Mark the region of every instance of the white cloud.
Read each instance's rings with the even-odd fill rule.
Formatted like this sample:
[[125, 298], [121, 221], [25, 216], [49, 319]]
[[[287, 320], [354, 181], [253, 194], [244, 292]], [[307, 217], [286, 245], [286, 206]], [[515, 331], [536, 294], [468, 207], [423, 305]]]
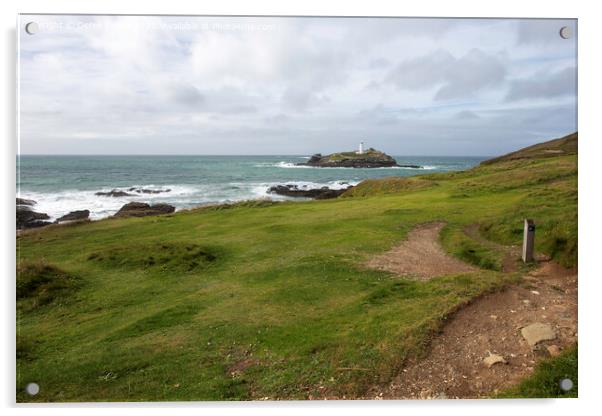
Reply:
[[358, 18], [350, 19], [314, 18], [138, 17], [36, 16], [42, 29], [36, 36], [21, 35], [20, 51], [21, 149], [26, 153], [230, 153], [308, 153], [349, 147], [362, 136], [390, 153], [429, 153], [446, 151], [458, 154], [497, 153], [501, 143], [532, 140], [525, 127], [531, 121], [539, 131], [554, 136], [574, 130], [576, 42], [558, 40], [557, 25], [576, 25], [574, 21]]

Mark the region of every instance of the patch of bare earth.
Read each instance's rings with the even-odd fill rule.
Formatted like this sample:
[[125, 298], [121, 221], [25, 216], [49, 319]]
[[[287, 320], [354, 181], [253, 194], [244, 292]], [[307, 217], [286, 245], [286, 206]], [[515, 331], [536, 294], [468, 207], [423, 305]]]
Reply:
[[[565, 269], [553, 262], [543, 262], [539, 268], [527, 274], [522, 284], [510, 287], [503, 291], [481, 297], [454, 315], [439, 335], [433, 339], [426, 358], [409, 360], [402, 371], [387, 388], [374, 388], [368, 398], [401, 399], [452, 398], [476, 398], [494, 395], [500, 390], [513, 386], [532, 373], [538, 361], [545, 357], [557, 355], [563, 349], [577, 342], [577, 271]], [[535, 323], [553, 333], [554, 339], [543, 340], [531, 347], [521, 333], [522, 329]]]
[[401, 276], [425, 280], [438, 276], [474, 272], [478, 269], [455, 258], [446, 253], [439, 243], [439, 234], [445, 223], [441, 222], [434, 222], [417, 226], [407, 234], [407, 239], [397, 246], [387, 252], [372, 258], [367, 262], [367, 266], [373, 268], [390, 272]]

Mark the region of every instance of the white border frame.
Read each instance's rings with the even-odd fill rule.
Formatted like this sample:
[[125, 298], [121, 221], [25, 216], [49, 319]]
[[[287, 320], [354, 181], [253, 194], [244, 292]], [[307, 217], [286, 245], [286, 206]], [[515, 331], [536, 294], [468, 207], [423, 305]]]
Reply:
[[[374, 410], [382, 414], [398, 414], [402, 412], [461, 414], [505, 414], [519, 410], [550, 414], [564, 414], [585, 411], [594, 405], [598, 394], [600, 362], [596, 349], [600, 344], [601, 336], [593, 331], [599, 327], [597, 305], [601, 286], [600, 265], [596, 263], [598, 241], [596, 237], [602, 230], [596, 214], [599, 209], [598, 159], [602, 152], [599, 122], [600, 81], [594, 74], [602, 74], [598, 44], [593, 43], [602, 38], [600, 17], [596, 15], [593, 2], [560, 1], [554, 0], [540, 1], [508, 0], [493, 2], [471, 0], [402, 2], [341, 0], [298, 0], [285, 2], [273, 0], [224, 0], [208, 3], [189, 0], [157, 0], [108, 2], [99, 0], [55, 0], [51, 3], [43, 0], [4, 1], [0, 4], [4, 41], [2, 118], [4, 130], [3, 145], [3, 164], [1, 232], [3, 279], [2, 326], [3, 340], [0, 344], [4, 369], [0, 383], [3, 406], [9, 407], [9, 412], [30, 413], [42, 411], [46, 414], [105, 414], [109, 411], [118, 414], [164, 415], [168, 407], [182, 414], [218, 411], [228, 414], [243, 412], [247, 414], [305, 414], [309, 412], [323, 414], [338, 410], [353, 414], [362, 414]], [[580, 398], [575, 400], [550, 400], [398, 402], [351, 402], [213, 403], [169, 403], [15, 406], [15, 349], [15, 281], [15, 237], [14, 218], [16, 131], [15, 91], [16, 61], [16, 14], [35, 13], [131, 14], [262, 15], [381, 16], [579, 18], [579, 103], [587, 103], [579, 108], [580, 149], [579, 162], [579, 238], [579, 288], [580, 365], [579, 386]]]

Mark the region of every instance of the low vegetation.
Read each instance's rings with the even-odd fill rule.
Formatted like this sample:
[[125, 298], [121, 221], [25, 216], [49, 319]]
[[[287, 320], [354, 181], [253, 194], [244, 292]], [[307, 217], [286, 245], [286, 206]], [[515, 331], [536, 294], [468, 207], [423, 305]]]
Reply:
[[432, 181], [426, 180], [419, 177], [387, 177], [389, 178], [375, 179], [371, 179], [363, 181], [357, 186], [349, 189], [340, 197], [347, 198], [351, 197], [374, 196], [398, 193], [423, 189], [437, 185], [437, 183]]
[[337, 161], [345, 159], [360, 159], [368, 157], [381, 157], [385, 155], [383, 152], [376, 150], [372, 148], [369, 148], [361, 154], [355, 151], [334, 153], [330, 155], [328, 159], [331, 161]]
[[30, 311], [52, 303], [60, 303], [69, 300], [69, 299], [78, 286], [78, 279], [57, 267], [42, 260], [43, 261], [23, 261], [18, 264], [17, 269], [17, 280], [16, 289], [17, 307], [19, 311]]
[[[359, 397], [374, 385], [388, 382], [410, 355], [420, 355], [446, 316], [477, 295], [500, 288], [517, 278], [514, 274], [500, 273], [500, 254], [468, 238], [463, 231], [467, 225], [479, 224], [486, 237], [500, 244], [520, 244], [523, 217], [533, 218], [537, 225], [536, 249], [571, 267], [577, 263], [577, 155], [556, 155], [543, 158], [501, 161], [462, 172], [363, 182], [344, 198], [322, 201], [272, 203], [263, 201], [211, 207], [154, 217], [103, 220], [67, 227], [54, 227], [26, 232], [18, 238], [18, 302], [17, 401], [52, 401], [241, 400], [261, 398]], [[363, 267], [365, 260], [398, 244], [415, 225], [440, 219], [448, 223], [440, 238], [447, 251], [482, 268], [481, 272], [435, 278], [427, 282], [412, 281]], [[37, 382], [41, 387], [39, 395], [30, 398], [23, 391], [28, 382]]]
[[[565, 351], [557, 358], [545, 360], [538, 365], [533, 375], [528, 378], [515, 387], [498, 395], [498, 398], [574, 398], [578, 397], [578, 351], [577, 346], [573, 346]], [[570, 389], [566, 390], [561, 387], [561, 381], [566, 379], [570, 380], [572, 387], [569, 383]]]

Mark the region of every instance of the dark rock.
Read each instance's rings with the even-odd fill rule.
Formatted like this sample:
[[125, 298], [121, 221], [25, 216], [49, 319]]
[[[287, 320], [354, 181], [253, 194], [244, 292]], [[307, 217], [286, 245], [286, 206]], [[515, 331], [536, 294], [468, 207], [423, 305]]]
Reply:
[[157, 194], [162, 193], [171, 192], [171, 189], [160, 189], [156, 190], [143, 188], [132, 187], [128, 189], [129, 192], [133, 192], [147, 194]]
[[325, 186], [320, 188], [308, 189], [301, 189], [296, 185], [289, 184], [285, 185], [278, 185], [270, 187], [267, 192], [290, 197], [300, 197], [316, 199], [329, 199], [336, 198], [353, 186], [350, 186], [344, 189], [331, 189]]
[[16, 205], [19, 205], [32, 206], [37, 204], [37, 202], [33, 200], [31, 200], [20, 198], [16, 198]]
[[140, 217], [173, 213], [175, 211], [175, 207], [167, 204], [162, 203], [153, 205], [148, 204], [139, 202], [131, 202], [124, 205], [113, 217]]
[[[310, 159], [304, 164], [310, 165], [319, 164], [322, 158], [322, 155], [319, 153], [311, 156]], [[300, 165], [302, 165], [301, 163]]]
[[52, 222], [39, 220], [36, 220], [29, 222], [23, 227], [21, 227], [21, 229], [25, 229], [38, 228], [53, 224]]
[[57, 223], [68, 221], [72, 221], [85, 220], [89, 218], [90, 211], [88, 210], [78, 210], [70, 212], [69, 213], [57, 219], [56, 222]]
[[16, 207], [16, 228], [18, 229], [38, 227], [50, 224], [52, 223], [39, 220], [46, 220], [50, 218], [47, 214], [43, 213], [39, 213], [31, 210], [29, 206], [24, 205], [20, 205]]
[[159, 214], [167, 214], [172, 213], [175, 211], [175, 207], [171, 205], [164, 203], [159, 203], [157, 204], [151, 205], [151, 210], [155, 211]]
[[130, 196], [134, 196], [134, 194], [131, 194], [127, 192], [115, 189], [112, 190], [107, 192], [96, 192], [95, 195], [100, 196], [120, 197]]

